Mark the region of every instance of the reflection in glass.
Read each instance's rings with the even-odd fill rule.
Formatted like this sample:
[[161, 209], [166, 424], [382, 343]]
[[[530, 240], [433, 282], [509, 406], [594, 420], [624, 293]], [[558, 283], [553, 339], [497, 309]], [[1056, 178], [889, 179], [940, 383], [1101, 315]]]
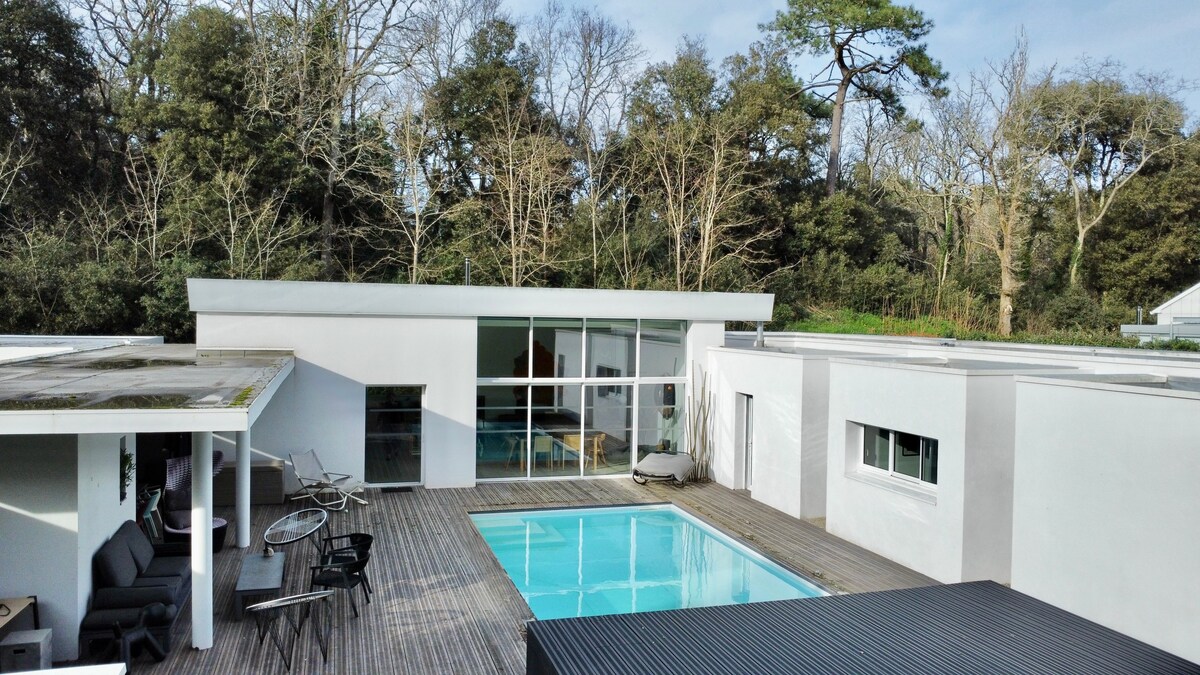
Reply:
[[477, 348], [477, 377], [529, 377], [529, 319], [521, 318], [479, 318], [478, 323]]
[[532, 468], [531, 475], [535, 477], [564, 476], [579, 476], [579, 453], [566, 442], [571, 438], [578, 438], [581, 426], [580, 385], [531, 386], [532, 398], [531, 458]]
[[589, 385], [584, 387], [586, 399], [584, 432], [582, 438], [578, 436], [568, 439], [567, 444], [582, 454], [584, 463], [584, 475], [599, 475], [629, 473], [631, 469], [630, 453], [632, 438], [632, 385]]
[[639, 388], [638, 417], [638, 462], [651, 452], [672, 452], [687, 451], [683, 444], [685, 383], [663, 383], [661, 384], [642, 384]]
[[890, 438], [889, 430], [867, 425], [864, 429], [864, 446], [863, 463], [883, 470], [889, 470]]
[[415, 483], [421, 482], [421, 429], [422, 387], [402, 387], [398, 386], [366, 387], [365, 481], [374, 484]]
[[582, 377], [582, 345], [583, 323], [582, 319], [544, 319], [534, 318], [533, 323], [533, 378], [573, 378]]
[[636, 320], [588, 319], [586, 323], [587, 341], [587, 371], [586, 376], [604, 378], [635, 377], [636, 336]]
[[529, 386], [523, 384], [514, 386], [481, 386], [477, 388], [476, 476], [481, 479], [522, 477], [526, 476], [527, 424], [526, 399]]
[[639, 372], [642, 377], [685, 377], [684, 321], [663, 320], [641, 320], [640, 351], [641, 368]]
[[903, 432], [892, 432], [895, 434], [894, 467], [894, 472], [920, 479], [920, 453], [921, 437], [917, 435]]

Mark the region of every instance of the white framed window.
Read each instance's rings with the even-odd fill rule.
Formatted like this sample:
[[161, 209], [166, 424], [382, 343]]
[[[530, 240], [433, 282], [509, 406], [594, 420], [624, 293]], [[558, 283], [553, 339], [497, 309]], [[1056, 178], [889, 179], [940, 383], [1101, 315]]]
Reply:
[[877, 470], [898, 477], [916, 480], [933, 485], [937, 484], [938, 440], [909, 433], [892, 430], [869, 425], [862, 425], [863, 433], [862, 466], [870, 470]]

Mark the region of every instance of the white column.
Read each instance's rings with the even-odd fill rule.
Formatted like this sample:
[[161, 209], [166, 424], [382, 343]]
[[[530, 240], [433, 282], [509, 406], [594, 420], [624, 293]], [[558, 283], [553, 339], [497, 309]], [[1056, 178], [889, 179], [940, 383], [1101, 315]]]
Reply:
[[236, 519], [237, 547], [246, 549], [250, 544], [250, 483], [251, 477], [250, 454], [250, 430], [236, 432]]
[[192, 647], [199, 649], [207, 649], [213, 646], [213, 542], [212, 529], [213, 507], [212, 498], [213, 436], [211, 432], [192, 432], [192, 508], [191, 512], [192, 620]]

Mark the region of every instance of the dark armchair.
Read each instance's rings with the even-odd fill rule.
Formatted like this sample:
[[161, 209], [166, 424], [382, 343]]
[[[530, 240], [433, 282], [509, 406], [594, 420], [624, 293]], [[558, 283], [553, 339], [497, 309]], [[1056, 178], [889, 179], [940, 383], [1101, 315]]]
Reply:
[[353, 589], [362, 585], [367, 604], [371, 602], [370, 595], [366, 590], [364, 571], [370, 559], [370, 552], [365, 552], [360, 554], [356, 553], [353, 557], [345, 556], [340, 560], [335, 556], [323, 556], [320, 564], [311, 566], [310, 590], [317, 587], [341, 589], [348, 592], [350, 601], [355, 617], [360, 616], [355, 602]]

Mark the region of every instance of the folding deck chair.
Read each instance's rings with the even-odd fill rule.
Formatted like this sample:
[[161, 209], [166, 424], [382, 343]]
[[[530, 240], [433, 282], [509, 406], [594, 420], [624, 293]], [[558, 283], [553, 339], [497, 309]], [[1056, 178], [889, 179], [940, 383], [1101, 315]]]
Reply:
[[314, 449], [303, 453], [294, 453], [290, 455], [294, 471], [301, 486], [300, 490], [292, 496], [293, 500], [307, 498], [312, 498], [314, 502], [323, 508], [334, 511], [344, 510], [351, 499], [365, 505], [368, 501], [354, 494], [363, 490], [364, 485], [363, 481], [353, 480], [349, 474], [332, 473], [325, 470]]

